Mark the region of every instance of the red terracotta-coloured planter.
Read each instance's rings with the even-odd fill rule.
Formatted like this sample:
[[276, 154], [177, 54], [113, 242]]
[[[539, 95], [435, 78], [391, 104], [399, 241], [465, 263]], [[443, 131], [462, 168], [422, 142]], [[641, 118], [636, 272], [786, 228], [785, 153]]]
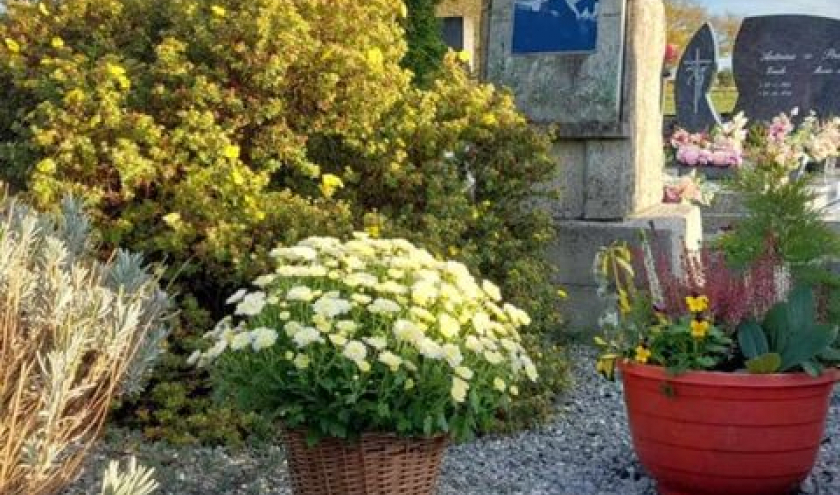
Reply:
[[840, 369], [827, 370], [818, 379], [802, 374], [748, 375], [739, 373], [691, 372], [675, 376], [668, 376], [663, 368], [623, 362], [620, 366], [624, 384], [625, 399], [634, 446], [642, 464], [657, 481], [661, 495], [786, 495], [797, 489], [813, 467], [823, 434], [832, 388], [840, 378]]

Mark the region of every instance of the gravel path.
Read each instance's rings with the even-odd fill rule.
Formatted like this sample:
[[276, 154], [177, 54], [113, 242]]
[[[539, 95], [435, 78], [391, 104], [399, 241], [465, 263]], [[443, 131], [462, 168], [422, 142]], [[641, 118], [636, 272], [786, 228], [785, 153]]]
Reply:
[[[566, 495], [656, 495], [655, 484], [645, 475], [635, 459], [626, 428], [626, 421], [619, 383], [606, 383], [595, 374], [592, 364], [593, 352], [586, 348], [574, 348], [571, 353], [575, 383], [570, 393], [558, 402], [558, 416], [553, 423], [542, 428], [510, 437], [491, 437], [450, 448], [445, 459], [438, 495], [550, 494]], [[95, 494], [98, 476], [108, 459], [133, 454], [143, 463], [156, 468], [156, 477], [161, 485], [158, 495], [278, 495], [291, 493], [287, 484], [282, 449], [275, 446], [260, 449], [231, 452], [221, 448], [177, 448], [145, 444], [134, 435], [112, 437], [92, 456], [89, 468], [78, 482], [65, 495]], [[833, 399], [826, 436], [817, 466], [802, 488], [802, 494], [840, 494], [840, 392]]]

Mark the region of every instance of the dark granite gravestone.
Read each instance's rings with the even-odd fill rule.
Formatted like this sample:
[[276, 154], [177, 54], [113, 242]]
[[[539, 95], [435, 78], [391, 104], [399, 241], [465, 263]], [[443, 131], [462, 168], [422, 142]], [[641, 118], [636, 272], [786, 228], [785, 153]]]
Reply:
[[720, 123], [720, 118], [713, 105], [709, 92], [717, 74], [718, 66], [718, 45], [715, 33], [710, 24], [706, 23], [694, 36], [685, 50], [678, 67], [675, 86], [675, 96], [678, 124], [683, 128], [691, 132], [699, 132], [708, 130]]
[[743, 111], [748, 118], [755, 120], [768, 120], [782, 112], [790, 113], [792, 109], [798, 108], [802, 117], [812, 111], [823, 117], [840, 115], [840, 20], [820, 17], [799, 15], [778, 15], [746, 18], [736, 39], [733, 56], [733, 71], [739, 94], [736, 111]]

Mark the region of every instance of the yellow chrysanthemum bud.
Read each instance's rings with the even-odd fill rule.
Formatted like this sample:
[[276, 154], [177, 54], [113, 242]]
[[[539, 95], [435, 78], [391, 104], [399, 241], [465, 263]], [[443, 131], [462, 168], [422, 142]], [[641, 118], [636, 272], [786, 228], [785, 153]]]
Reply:
[[51, 41], [51, 46], [56, 49], [61, 48], [65, 46], [63, 39], [59, 37], [53, 37]]
[[7, 48], [10, 52], [15, 53], [19, 53], [20, 51], [20, 46], [16, 41], [9, 38], [6, 38], [4, 41]]

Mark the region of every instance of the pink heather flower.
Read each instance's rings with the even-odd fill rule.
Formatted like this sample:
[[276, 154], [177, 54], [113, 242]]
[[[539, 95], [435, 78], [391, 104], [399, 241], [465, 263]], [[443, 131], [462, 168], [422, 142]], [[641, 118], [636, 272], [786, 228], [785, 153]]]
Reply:
[[693, 146], [687, 146], [680, 149], [678, 153], [678, 160], [686, 165], [691, 166], [695, 166], [699, 164], [700, 151], [697, 147]]

